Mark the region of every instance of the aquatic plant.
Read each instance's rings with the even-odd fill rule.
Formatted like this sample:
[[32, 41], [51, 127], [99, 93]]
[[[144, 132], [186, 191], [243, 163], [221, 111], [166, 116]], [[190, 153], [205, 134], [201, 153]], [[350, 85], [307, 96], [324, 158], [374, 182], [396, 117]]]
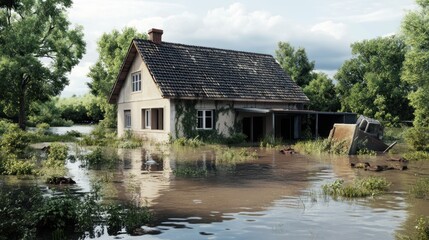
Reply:
[[333, 183], [323, 185], [322, 188], [324, 194], [331, 196], [335, 198], [339, 197], [352, 198], [364, 197], [377, 195], [387, 190], [390, 184], [386, 179], [378, 177], [366, 177], [368, 178], [356, 179], [350, 184], [344, 185], [344, 180], [340, 179], [335, 180]]
[[417, 180], [415, 184], [411, 187], [410, 192], [411, 195], [416, 198], [427, 199], [429, 199], [429, 178], [421, 178]]
[[200, 141], [199, 136], [197, 136], [193, 138], [187, 138], [183, 137], [173, 140], [173, 145], [180, 146], [198, 147], [205, 145], [205, 144], [201, 139]]
[[110, 168], [114, 168], [120, 160], [118, 155], [117, 154], [116, 149], [109, 148], [97, 146], [92, 152], [84, 156], [83, 157], [83, 165], [91, 169]]
[[429, 151], [429, 127], [414, 127], [409, 129], [404, 133], [404, 137], [406, 142], [413, 150], [420, 151]]
[[361, 148], [363, 149], [359, 149], [357, 152], [357, 155], [363, 155], [372, 156], [376, 156], [377, 154], [377, 152], [376, 151], [365, 148]]
[[[14, 189], [8, 190], [0, 187], [0, 221], [0, 239], [35, 239], [36, 237], [42, 239], [62, 239], [74, 233], [82, 234], [89, 233], [89, 238], [94, 238], [96, 227], [100, 225], [102, 229], [106, 223], [111, 231], [116, 233], [124, 227], [131, 233], [136, 229], [148, 223], [152, 220], [152, 215], [148, 209], [136, 206], [126, 206], [104, 205], [100, 203], [99, 193], [100, 189], [95, 187], [89, 194], [82, 198], [78, 196], [72, 195], [68, 192], [62, 195], [56, 195], [52, 197], [45, 197], [39, 188], [33, 187], [24, 191], [21, 189]], [[110, 226], [120, 226], [114, 231]], [[116, 212], [111, 209], [117, 209]]]
[[402, 235], [398, 235], [397, 238], [401, 240], [429, 240], [429, 218], [425, 216], [421, 216], [415, 221], [416, 223], [416, 225], [414, 227], [414, 232], [412, 232], [412, 234], [408, 236]]
[[[16, 155], [11, 154], [7, 154], [5, 159], [2, 160], [0, 164], [0, 173], [6, 175], [29, 175], [35, 173], [36, 160], [33, 158], [25, 160], [18, 159], [17, 160]], [[0, 152], [0, 157], [2, 157], [1, 154]]]
[[410, 161], [416, 161], [425, 160], [429, 160], [429, 152], [423, 151], [410, 151], [412, 152], [407, 152], [404, 154], [404, 158]]
[[344, 155], [348, 153], [348, 148], [345, 141], [336, 141], [325, 139], [317, 139], [319, 140], [300, 141], [295, 144], [294, 147], [297, 151], [302, 152], [308, 154], [321, 154], [326, 153], [331, 154]]
[[178, 177], [202, 177], [207, 176], [208, 172], [206, 169], [202, 169], [195, 166], [178, 166], [177, 168], [173, 170], [173, 174]]
[[277, 146], [279, 146], [283, 144], [282, 138], [274, 138], [273, 136], [267, 135], [260, 141], [259, 147], [260, 146], [262, 149], [263, 147], [268, 148], [273, 148]]

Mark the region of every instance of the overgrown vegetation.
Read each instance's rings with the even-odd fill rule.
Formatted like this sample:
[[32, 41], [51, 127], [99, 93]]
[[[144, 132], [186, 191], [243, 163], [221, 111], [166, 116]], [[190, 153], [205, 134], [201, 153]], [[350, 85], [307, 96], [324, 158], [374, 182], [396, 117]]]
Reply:
[[203, 177], [207, 176], [208, 172], [206, 169], [202, 169], [195, 166], [183, 165], [185, 166], [178, 166], [175, 170], [174, 168], [173, 173], [175, 176], [182, 177]]
[[404, 136], [405, 140], [410, 147], [412, 149], [416, 151], [424, 151], [428, 152], [429, 150], [429, 127], [413, 127], [415, 128], [411, 128], [406, 131], [405, 130]]
[[415, 184], [411, 187], [410, 192], [411, 195], [416, 198], [424, 199], [428, 200], [429, 198], [429, 178], [421, 178], [417, 180]]
[[345, 141], [332, 141], [328, 139], [320, 139], [316, 140], [302, 141], [297, 142], [294, 146], [295, 150], [299, 152], [310, 154], [321, 154], [325, 153], [332, 154], [336, 154], [341, 155], [348, 154], [348, 146], [347, 146]]
[[8, 191], [2, 187], [0, 190], [0, 217], [2, 220], [0, 224], [0, 239], [27, 239], [42, 238], [63, 239], [72, 234], [77, 234], [83, 236], [87, 231], [90, 238], [96, 237], [96, 227], [107, 225], [109, 234], [116, 235], [124, 226], [129, 234], [130, 233], [151, 221], [152, 215], [148, 209], [136, 206], [108, 205], [103, 205], [100, 203], [99, 188], [95, 187], [93, 191], [82, 198], [70, 194], [66, 192], [65, 195], [58, 195], [51, 197], [45, 197], [39, 189], [35, 187], [25, 190], [17, 189]]
[[117, 154], [116, 149], [107, 148], [105, 147], [97, 146], [92, 152], [84, 156], [82, 161], [83, 165], [84, 166], [90, 169], [112, 168], [116, 167], [118, 163], [119, 162], [120, 162], [119, 156]]
[[416, 220], [416, 224], [414, 228], [414, 232], [409, 236], [405, 236], [399, 235], [398, 238], [402, 240], [429, 240], [429, 218], [425, 216], [421, 216]]
[[347, 198], [357, 198], [361, 197], [374, 196], [386, 191], [387, 191], [390, 184], [385, 178], [375, 177], [366, 177], [368, 178], [356, 179], [350, 184], [344, 184], [344, 180], [340, 179], [335, 180], [333, 183], [323, 185], [322, 188], [324, 194], [331, 196], [334, 198], [342, 197]]

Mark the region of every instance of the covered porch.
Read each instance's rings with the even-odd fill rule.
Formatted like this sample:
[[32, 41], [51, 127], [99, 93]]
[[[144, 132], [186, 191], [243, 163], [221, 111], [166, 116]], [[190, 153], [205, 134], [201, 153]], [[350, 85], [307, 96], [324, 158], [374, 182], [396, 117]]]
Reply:
[[323, 112], [308, 110], [267, 109], [257, 108], [236, 108], [237, 119], [242, 122], [242, 132], [248, 137], [248, 141], [253, 142], [257, 142], [267, 136], [271, 136], [275, 138], [280, 138], [284, 141], [292, 141], [305, 138], [310, 138], [327, 137], [334, 123], [355, 123], [357, 118], [357, 114], [345, 112]]

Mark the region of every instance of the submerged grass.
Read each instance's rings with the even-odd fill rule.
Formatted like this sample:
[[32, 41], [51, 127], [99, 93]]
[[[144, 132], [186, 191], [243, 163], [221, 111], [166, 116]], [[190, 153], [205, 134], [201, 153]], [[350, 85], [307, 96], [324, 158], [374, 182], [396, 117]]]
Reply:
[[420, 178], [422, 179], [418, 179], [415, 184], [411, 187], [410, 192], [411, 195], [416, 198], [425, 199], [429, 199], [429, 178]]
[[173, 170], [173, 174], [178, 177], [203, 177], [207, 176], [208, 172], [206, 169], [201, 169], [194, 166], [180, 166]]
[[361, 197], [374, 196], [386, 191], [387, 191], [390, 184], [385, 178], [375, 177], [367, 177], [369, 178], [355, 179], [351, 184], [345, 185], [344, 180], [340, 179], [335, 180], [333, 183], [323, 185], [322, 188], [324, 194], [331, 196], [334, 198], [342, 197], [347, 198], [357, 198]]
[[423, 151], [412, 151], [404, 154], [404, 158], [410, 161], [416, 161], [425, 160], [429, 160], [429, 152]]
[[321, 154], [325, 153], [332, 154], [344, 155], [348, 153], [348, 148], [345, 142], [346, 141], [331, 141], [327, 139], [319, 139], [317, 140], [302, 141], [295, 143], [294, 147], [297, 151], [306, 153], [307, 154]]

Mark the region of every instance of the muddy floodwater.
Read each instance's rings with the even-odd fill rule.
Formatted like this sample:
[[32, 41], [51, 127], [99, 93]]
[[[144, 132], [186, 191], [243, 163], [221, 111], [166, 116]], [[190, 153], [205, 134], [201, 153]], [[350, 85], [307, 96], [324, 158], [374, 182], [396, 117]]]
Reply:
[[[410, 234], [414, 229], [415, 221], [419, 216], [429, 216], [429, 202], [412, 198], [408, 193], [410, 187], [421, 177], [429, 177], [429, 164], [425, 162], [410, 163], [406, 171], [393, 170], [382, 172], [372, 172], [350, 168], [350, 161], [355, 160], [345, 156], [313, 156], [297, 154], [285, 155], [274, 149], [247, 148], [247, 151], [256, 151], [258, 158], [254, 160], [220, 164], [216, 156], [223, 151], [216, 148], [207, 147], [197, 148], [179, 148], [163, 145], [157, 145], [134, 149], [117, 149], [121, 162], [116, 170], [89, 170], [82, 168], [79, 160], [67, 163], [69, 174], [77, 183], [73, 188], [75, 192], [89, 192], [93, 182], [103, 180], [103, 201], [130, 201], [150, 208], [155, 214], [154, 227], [162, 232], [157, 235], [148, 235], [135, 237], [123, 234], [117, 236], [101, 235], [101, 239], [248, 239], [394, 239], [400, 234]], [[342, 199], [336, 200], [322, 194], [321, 186], [340, 178], [347, 181], [366, 176], [382, 176], [392, 183], [388, 193], [380, 196], [347, 200]], [[32, 180], [17, 180], [11, 177], [2, 177], [1, 181], [9, 185], [31, 184]], [[176, 172], [181, 169], [186, 169], [197, 174], [194, 176], [179, 176]], [[359, 157], [364, 160], [374, 161], [381, 157]], [[72, 145], [70, 154], [74, 154]], [[43, 187], [52, 187], [38, 183]]]

